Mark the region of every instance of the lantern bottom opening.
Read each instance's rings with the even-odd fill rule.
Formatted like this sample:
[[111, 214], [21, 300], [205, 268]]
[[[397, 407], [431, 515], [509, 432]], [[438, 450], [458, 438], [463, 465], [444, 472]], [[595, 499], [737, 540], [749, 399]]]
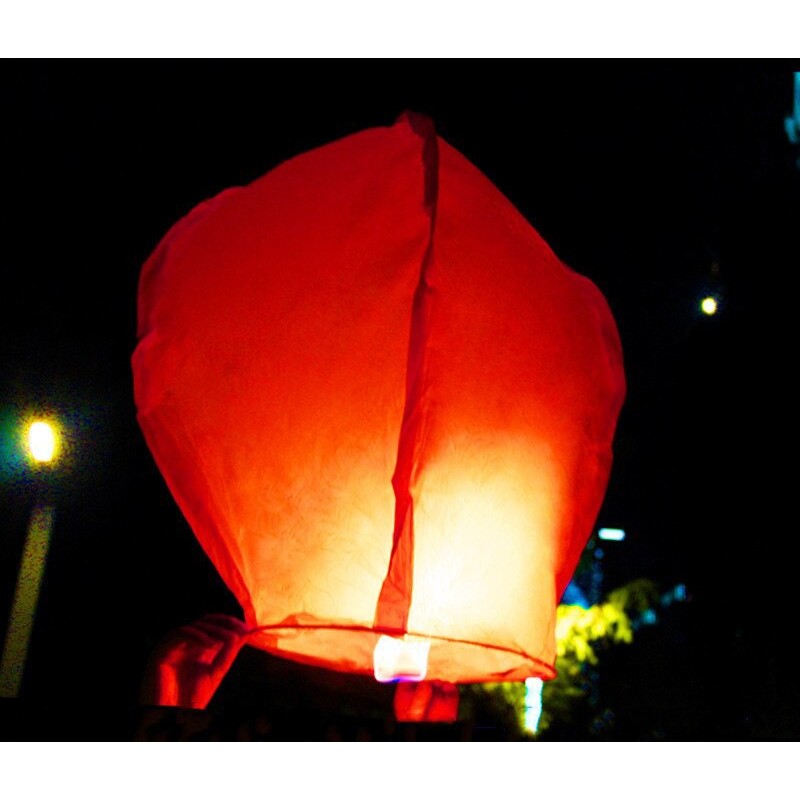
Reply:
[[[367, 675], [374, 675], [374, 651], [382, 636], [402, 637], [403, 634], [362, 626], [319, 624], [289, 625], [259, 626], [251, 636], [248, 643], [272, 654], [302, 663], [345, 672]], [[522, 681], [535, 676], [549, 681], [556, 676], [555, 668], [544, 660], [518, 650], [493, 644], [441, 637], [420, 632], [408, 632], [407, 637], [430, 642], [425, 679], [458, 683]]]

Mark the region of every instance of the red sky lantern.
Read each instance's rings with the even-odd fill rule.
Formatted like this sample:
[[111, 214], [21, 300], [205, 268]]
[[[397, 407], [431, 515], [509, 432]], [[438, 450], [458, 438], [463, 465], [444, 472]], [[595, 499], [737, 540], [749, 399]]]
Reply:
[[366, 130], [292, 159], [246, 187], [228, 190], [199, 206], [172, 228], [144, 266], [139, 293], [139, 344], [133, 358], [136, 402], [141, 425], [156, 462], [199, 541], [243, 607], [253, 646], [305, 663], [393, 680], [399, 678], [440, 682], [506, 681], [554, 677], [555, 609], [593, 526], [609, 476], [613, 433], [625, 390], [618, 333], [606, 302], [592, 283], [564, 266], [532, 227], [481, 172], [435, 133], [429, 119], [406, 113], [391, 127]]

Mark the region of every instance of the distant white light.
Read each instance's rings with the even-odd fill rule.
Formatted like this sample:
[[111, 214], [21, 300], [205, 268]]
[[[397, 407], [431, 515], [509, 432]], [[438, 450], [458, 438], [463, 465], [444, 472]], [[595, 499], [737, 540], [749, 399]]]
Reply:
[[626, 535], [624, 529], [614, 528], [599, 528], [598, 535], [599, 539], [609, 541], [623, 541]]
[[422, 639], [406, 639], [381, 636], [376, 644], [373, 654], [374, 675], [376, 680], [383, 683], [401, 680], [406, 681], [424, 681], [427, 672], [430, 641]]
[[532, 677], [525, 680], [526, 693], [525, 696], [525, 728], [531, 732], [536, 732], [541, 717], [542, 707], [542, 701], [543, 679]]
[[716, 299], [712, 296], [707, 296], [702, 300], [700, 305], [702, 312], [709, 316], [713, 315], [717, 312], [718, 308], [718, 303]]
[[56, 447], [56, 437], [52, 426], [46, 422], [40, 421], [36, 421], [29, 426], [27, 439], [29, 451], [34, 460], [38, 462], [48, 462], [53, 459]]

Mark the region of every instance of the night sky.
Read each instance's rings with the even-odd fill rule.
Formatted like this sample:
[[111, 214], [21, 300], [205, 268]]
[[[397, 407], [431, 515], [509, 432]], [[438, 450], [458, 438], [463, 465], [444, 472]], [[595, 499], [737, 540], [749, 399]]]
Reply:
[[[790, 350], [800, 214], [800, 153], [787, 139], [783, 118], [792, 113], [792, 65], [778, 61], [682, 65], [507, 62], [444, 62], [414, 64], [316, 63], [302, 74], [293, 62], [5, 62], [0, 69], [3, 207], [0, 296], [0, 635], [4, 635], [28, 516], [39, 491], [55, 497], [57, 516], [22, 698], [25, 708], [53, 708], [73, 721], [79, 708], [97, 722], [87, 738], [127, 737], [144, 660], [163, 633], [208, 611], [238, 612], [238, 606], [192, 536], [149, 455], [135, 418], [129, 360], [136, 344], [136, 289], [141, 266], [168, 228], [198, 203], [232, 185], [248, 183], [290, 157], [364, 128], [391, 124], [405, 108], [431, 115], [441, 135], [481, 169], [520, 210], [566, 264], [592, 279], [607, 298], [621, 333], [629, 390], [618, 428], [612, 477], [598, 524], [625, 528], [629, 538], [606, 559], [607, 589], [638, 577], [652, 578], [664, 589], [685, 582], [691, 599], [662, 661], [648, 663], [654, 693], [685, 700], [680, 722], [661, 725], [667, 738], [733, 739], [798, 738], [800, 701], [787, 654], [795, 635], [797, 554], [792, 457], [795, 360]], [[69, 453], [58, 473], [45, 481], [32, 477], [15, 456], [18, 419], [36, 410], [56, 412], [69, 432]], [[719, 314], [705, 318], [698, 303], [709, 292], [721, 298]], [[0, 712], [18, 715], [2, 732], [20, 736], [18, 708], [6, 701]]]

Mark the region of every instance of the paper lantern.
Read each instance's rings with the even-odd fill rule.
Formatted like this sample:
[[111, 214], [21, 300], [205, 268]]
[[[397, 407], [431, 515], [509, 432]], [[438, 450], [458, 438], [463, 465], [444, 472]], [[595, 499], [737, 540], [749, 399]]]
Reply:
[[620, 345], [611, 313], [594, 284], [564, 266], [530, 225], [481, 172], [435, 133], [429, 119], [407, 114], [391, 127], [366, 130], [292, 159], [244, 188], [231, 189], [197, 207], [171, 229], [144, 267], [139, 292], [139, 342], [133, 361], [138, 418], [156, 462], [203, 548], [243, 607], [254, 645], [300, 662], [382, 677], [457, 682], [553, 678], [555, 608], [591, 530], [608, 480], [613, 433], [624, 392]]

